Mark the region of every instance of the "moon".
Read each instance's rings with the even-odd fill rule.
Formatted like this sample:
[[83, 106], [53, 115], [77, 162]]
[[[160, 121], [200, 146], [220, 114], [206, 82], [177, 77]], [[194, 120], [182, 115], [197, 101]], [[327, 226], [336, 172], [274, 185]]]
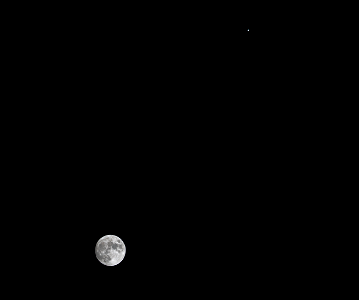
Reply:
[[[124, 242], [118, 237], [114, 235], [107, 235], [103, 237], [97, 242], [95, 252], [98, 259], [101, 263], [107, 266], [114, 266], [118, 264], [124, 259], [126, 252], [126, 248]], [[116, 250], [111, 247], [107, 247], [109, 242], [111, 242], [116, 245], [117, 245]], [[99, 246], [104, 242], [105, 248], [101, 248], [101, 250]]]

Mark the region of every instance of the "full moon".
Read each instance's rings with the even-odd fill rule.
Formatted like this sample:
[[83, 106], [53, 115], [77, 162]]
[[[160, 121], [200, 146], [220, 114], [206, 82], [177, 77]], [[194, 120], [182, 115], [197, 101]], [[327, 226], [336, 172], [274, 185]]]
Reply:
[[124, 243], [121, 239], [116, 236], [112, 235], [108, 235], [103, 237], [97, 242], [95, 250], [96, 256], [101, 263], [107, 266], [113, 266], [119, 264], [124, 258], [126, 252], [126, 248]]

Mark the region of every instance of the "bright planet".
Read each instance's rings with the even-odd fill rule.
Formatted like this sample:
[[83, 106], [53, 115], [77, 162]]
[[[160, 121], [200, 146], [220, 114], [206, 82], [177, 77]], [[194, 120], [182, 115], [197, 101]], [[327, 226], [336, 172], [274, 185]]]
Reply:
[[124, 258], [126, 252], [126, 248], [124, 242], [118, 237], [114, 235], [108, 235], [103, 237], [97, 242], [95, 252], [98, 259], [101, 263], [107, 266], [113, 266], [119, 264]]

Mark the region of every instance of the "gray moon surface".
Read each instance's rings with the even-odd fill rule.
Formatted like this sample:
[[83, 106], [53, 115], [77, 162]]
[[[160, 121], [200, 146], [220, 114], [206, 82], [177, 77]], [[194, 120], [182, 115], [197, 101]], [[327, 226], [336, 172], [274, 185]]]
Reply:
[[[100, 238], [96, 245], [96, 247], [95, 251], [97, 259], [103, 264], [107, 266], [113, 266], [117, 265], [124, 259], [126, 252], [126, 247], [123, 241], [118, 237], [114, 235], [107, 235], [101, 238]], [[114, 243], [120, 246], [116, 250], [106, 247], [106, 249], [102, 251], [100, 250], [99, 245], [103, 242], [107, 243], [110, 242]], [[122, 252], [121, 250], [120, 248], [122, 248]]]

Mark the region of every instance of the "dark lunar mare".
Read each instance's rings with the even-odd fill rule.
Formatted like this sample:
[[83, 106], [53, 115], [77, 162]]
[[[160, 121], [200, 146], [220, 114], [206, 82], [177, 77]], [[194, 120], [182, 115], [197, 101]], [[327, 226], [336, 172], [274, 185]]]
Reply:
[[[119, 244], [120, 245], [116, 244], [116, 247], [118, 247], [120, 251], [123, 251], [123, 244], [121, 240], [117, 240], [117, 241]], [[115, 247], [114, 249], [116, 249]]]
[[104, 242], [103, 242], [99, 244], [99, 249], [103, 251], [106, 247], [106, 243]]
[[102, 262], [106, 263], [110, 261], [111, 260], [111, 256], [110, 258], [109, 253], [111, 248], [110, 247], [106, 247], [106, 249], [107, 250], [103, 251], [104, 249], [105, 248], [101, 247], [102, 251], [100, 249], [100, 245], [104, 243], [102, 243], [96, 247], [96, 255], [98, 259]]

